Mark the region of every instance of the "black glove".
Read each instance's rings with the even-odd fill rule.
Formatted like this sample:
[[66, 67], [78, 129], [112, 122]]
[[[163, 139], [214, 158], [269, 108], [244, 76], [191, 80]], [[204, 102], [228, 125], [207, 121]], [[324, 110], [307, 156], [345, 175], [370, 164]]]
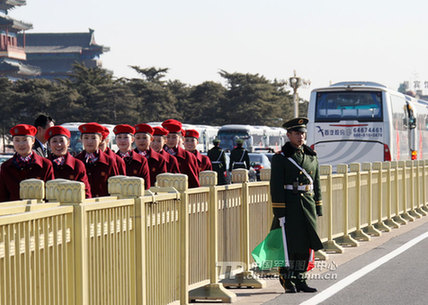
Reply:
[[316, 208], [317, 217], [318, 216], [323, 216], [322, 211], [322, 206], [321, 205], [317, 205]]

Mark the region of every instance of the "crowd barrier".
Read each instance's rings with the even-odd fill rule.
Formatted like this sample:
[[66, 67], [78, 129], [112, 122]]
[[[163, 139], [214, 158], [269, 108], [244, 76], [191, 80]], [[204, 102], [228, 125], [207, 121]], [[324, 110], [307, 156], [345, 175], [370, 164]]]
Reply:
[[[260, 182], [248, 182], [247, 170], [239, 169], [233, 172], [233, 184], [216, 186], [216, 172], [202, 172], [200, 176], [201, 187], [188, 190], [186, 174], [163, 174], [158, 176], [156, 186], [145, 192], [143, 178], [117, 176], [109, 179], [109, 196], [85, 200], [84, 184], [60, 179], [44, 183], [36, 178], [23, 181], [20, 189], [23, 200], [0, 203], [0, 304], [184, 304], [198, 300], [219, 300], [230, 303], [236, 300], [236, 295], [224, 287], [242, 287], [263, 288], [266, 282], [255, 277], [252, 271], [251, 251], [269, 232], [272, 216], [269, 188], [270, 170], [262, 170]], [[330, 252], [342, 253], [345, 246], [353, 246], [427, 214], [427, 189], [428, 161], [402, 161], [339, 165], [335, 174], [330, 166], [321, 166], [321, 182], [324, 216], [319, 218], [318, 231], [326, 249], [316, 253], [321, 260]]]

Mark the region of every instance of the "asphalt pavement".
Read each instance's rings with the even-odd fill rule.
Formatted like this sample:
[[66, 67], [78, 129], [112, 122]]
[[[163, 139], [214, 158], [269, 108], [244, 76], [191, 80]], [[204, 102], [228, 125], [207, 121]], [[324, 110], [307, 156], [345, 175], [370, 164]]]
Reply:
[[318, 289], [318, 293], [307, 293], [285, 294], [277, 279], [265, 279], [267, 286], [262, 289], [229, 289], [237, 294], [237, 301], [232, 304], [264, 304], [268, 305], [283, 304], [328, 304], [356, 304], [360, 305], [373, 304], [428, 304], [428, 290], [424, 288], [428, 283], [428, 264], [425, 264], [428, 256], [428, 224], [428, 217], [423, 217], [384, 234], [379, 237], [374, 237], [368, 242], [360, 242], [359, 247], [345, 248], [344, 254], [329, 254], [327, 261], [316, 261], [316, 266], [309, 274], [308, 285]]
[[[428, 263], [428, 224], [427, 219], [423, 218], [413, 223], [414, 228], [394, 237], [383, 243], [377, 245], [370, 250], [354, 258], [343, 264], [338, 265], [336, 270], [328, 270], [319, 276], [325, 275], [316, 280], [309, 280], [308, 284], [317, 288], [319, 292], [315, 294], [304, 293], [290, 294], [282, 294], [269, 302], [263, 303], [267, 305], [282, 304], [302, 304], [306, 305], [321, 304], [333, 305], [338, 304], [356, 305], [367, 304], [374, 304], [378, 305], [387, 304], [428, 304], [428, 294], [427, 285]], [[329, 274], [328, 281], [325, 276]], [[401, 229], [396, 229], [397, 234]], [[334, 280], [330, 279], [334, 274]], [[383, 235], [393, 234], [390, 232]], [[407, 228], [403, 225], [402, 229]]]

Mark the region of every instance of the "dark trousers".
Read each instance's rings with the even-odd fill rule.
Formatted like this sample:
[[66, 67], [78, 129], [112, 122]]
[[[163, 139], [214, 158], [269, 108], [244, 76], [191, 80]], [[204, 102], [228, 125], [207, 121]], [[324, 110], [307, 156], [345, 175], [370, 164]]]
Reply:
[[294, 282], [305, 282], [305, 273], [307, 269], [309, 261], [309, 249], [308, 252], [304, 254], [298, 253], [289, 253], [289, 259], [290, 267], [283, 267], [279, 268], [279, 272], [282, 277], [286, 279], [290, 280]]

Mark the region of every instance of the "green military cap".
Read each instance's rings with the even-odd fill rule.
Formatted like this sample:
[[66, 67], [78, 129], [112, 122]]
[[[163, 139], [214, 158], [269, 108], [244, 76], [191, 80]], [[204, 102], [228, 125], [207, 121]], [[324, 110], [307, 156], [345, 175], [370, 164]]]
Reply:
[[307, 131], [306, 127], [309, 120], [307, 118], [301, 117], [299, 118], [295, 118], [291, 120], [290, 120], [283, 124], [283, 128], [284, 128], [288, 131], [294, 131], [305, 132]]
[[216, 138], [213, 140], [213, 144], [220, 144], [220, 139]]
[[240, 138], [236, 139], [235, 143], [236, 141], [236, 144], [243, 144], [244, 142], [244, 140]]

